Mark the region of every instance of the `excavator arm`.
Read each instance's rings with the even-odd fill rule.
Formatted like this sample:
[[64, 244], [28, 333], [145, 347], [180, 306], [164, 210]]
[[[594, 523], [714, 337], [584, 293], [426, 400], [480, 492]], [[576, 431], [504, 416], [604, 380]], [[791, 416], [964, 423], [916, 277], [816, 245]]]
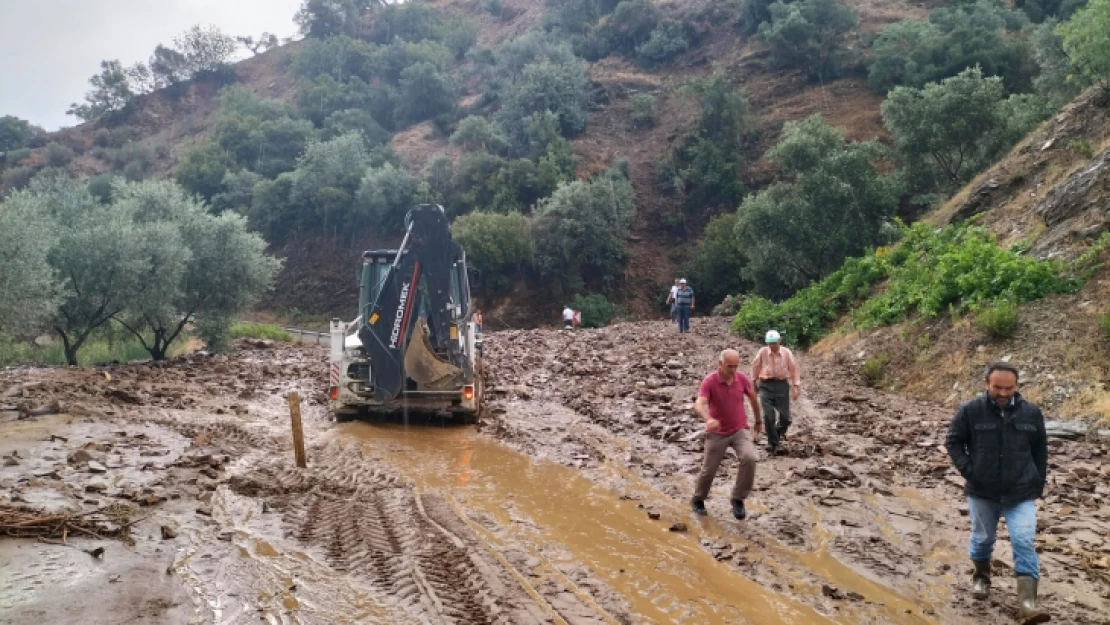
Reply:
[[[460, 246], [452, 240], [448, 220], [441, 206], [435, 205], [417, 205], [406, 216], [406, 234], [394, 261], [384, 276], [377, 296], [368, 306], [358, 333], [360, 341], [372, 364], [374, 392], [378, 400], [391, 401], [402, 392], [409, 377], [425, 382], [452, 377], [470, 368], [459, 345], [457, 321], [468, 309], [468, 303], [454, 300], [451, 280], [462, 252]], [[419, 328], [419, 337], [413, 334]]]

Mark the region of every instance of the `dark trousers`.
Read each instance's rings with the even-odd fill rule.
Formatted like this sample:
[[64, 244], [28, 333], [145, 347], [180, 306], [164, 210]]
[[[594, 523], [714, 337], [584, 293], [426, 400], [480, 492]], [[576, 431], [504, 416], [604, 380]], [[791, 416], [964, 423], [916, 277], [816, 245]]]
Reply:
[[[780, 437], [784, 436], [791, 422], [790, 409], [790, 383], [785, 380], [760, 380], [758, 390], [763, 413], [764, 424], [770, 446], [778, 446], [780, 442]], [[778, 415], [778, 421], [776, 425], [776, 410]]]
[[677, 318], [680, 332], [689, 332], [690, 326], [690, 319], [691, 307], [688, 305], [678, 305], [676, 308], [677, 314]]

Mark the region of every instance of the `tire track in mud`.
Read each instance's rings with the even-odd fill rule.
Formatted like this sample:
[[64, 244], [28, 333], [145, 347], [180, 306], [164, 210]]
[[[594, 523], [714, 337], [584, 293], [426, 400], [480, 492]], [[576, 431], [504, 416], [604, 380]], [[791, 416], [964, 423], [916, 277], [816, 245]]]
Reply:
[[[437, 495], [417, 496], [409, 483], [363, 456], [358, 446], [333, 444], [313, 451], [319, 463], [306, 470], [289, 469], [270, 463], [231, 479], [230, 487], [241, 495], [266, 498], [282, 513], [285, 532], [303, 543], [320, 548], [333, 569], [367, 580], [376, 591], [391, 598], [423, 622], [447, 625], [525, 625], [551, 622], [545, 611], [493, 558], [477, 546], [463, 541], [444, 527], [466, 525]], [[424, 503], [429, 502], [439, 520], [435, 520], [426, 513]]]

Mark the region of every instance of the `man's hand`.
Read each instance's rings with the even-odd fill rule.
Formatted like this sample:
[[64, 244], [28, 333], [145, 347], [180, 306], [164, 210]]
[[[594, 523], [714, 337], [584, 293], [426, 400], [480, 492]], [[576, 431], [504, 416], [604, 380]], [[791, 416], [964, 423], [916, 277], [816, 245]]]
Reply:
[[754, 425], [752, 429], [753, 433], [753, 440], [758, 440], [761, 434], [762, 430], [762, 422], [758, 418], [754, 418]]
[[800, 387], [796, 385], [792, 387], [792, 397], [795, 401], [799, 398], [801, 389], [800, 388]]
[[706, 425], [707, 431], [712, 432], [717, 432], [720, 428], [720, 422], [716, 419], [711, 418], [707, 420]]

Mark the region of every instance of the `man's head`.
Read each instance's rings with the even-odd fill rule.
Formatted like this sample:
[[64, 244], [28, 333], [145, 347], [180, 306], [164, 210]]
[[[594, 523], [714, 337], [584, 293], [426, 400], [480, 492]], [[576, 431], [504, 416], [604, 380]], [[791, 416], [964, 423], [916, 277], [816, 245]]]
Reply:
[[718, 358], [718, 371], [720, 376], [726, 380], [731, 380], [735, 375], [740, 365], [740, 354], [735, 350], [731, 349], [727, 349], [720, 352]]
[[775, 330], [769, 330], [765, 336], [765, 342], [773, 353], [778, 353], [781, 345], [781, 335]]
[[988, 364], [985, 375], [985, 384], [988, 395], [1000, 406], [1006, 406], [1017, 391], [1019, 376], [1019, 368], [1008, 362], [998, 361]]
[[675, 278], [674, 283], [677, 287], [680, 283], [680, 279]]
[[687, 280], [683, 278], [678, 281], [680, 288], [686, 288], [687, 286]]

